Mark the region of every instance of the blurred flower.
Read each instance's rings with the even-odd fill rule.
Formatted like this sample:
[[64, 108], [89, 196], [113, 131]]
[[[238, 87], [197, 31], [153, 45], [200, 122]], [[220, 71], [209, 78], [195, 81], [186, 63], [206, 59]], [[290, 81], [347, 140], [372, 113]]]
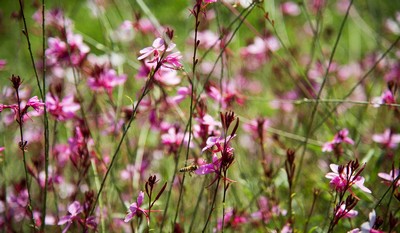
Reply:
[[385, 104], [395, 104], [396, 102], [395, 98], [390, 90], [386, 90], [385, 93], [384, 91], [380, 97], [374, 97], [371, 101], [373, 107], [380, 107], [380, 105]]
[[143, 214], [144, 214], [147, 220], [148, 225], [149, 223], [148, 210], [146, 210], [139, 207], [142, 205], [144, 198], [144, 192], [142, 191], [140, 191], [138, 196], [136, 202], [132, 203], [129, 207], [127, 215], [125, 217], [124, 222], [129, 222], [134, 216], [142, 213]]
[[347, 233], [386, 233], [383, 231], [377, 230], [378, 227], [382, 224], [382, 220], [378, 217], [377, 219], [375, 211], [374, 209], [369, 215], [369, 222], [364, 222], [361, 226], [361, 230], [358, 228], [352, 230]]
[[383, 134], [375, 134], [372, 136], [372, 140], [383, 145], [385, 148], [389, 148], [392, 149], [396, 148], [398, 143], [400, 143], [400, 134], [394, 134], [391, 129], [386, 129]]
[[68, 225], [64, 228], [63, 233], [67, 232], [70, 226], [72, 225], [73, 221], [80, 219], [78, 215], [84, 210], [78, 201], [74, 201], [73, 203], [69, 205], [68, 210], [68, 215], [61, 217], [58, 223], [58, 225], [62, 225], [66, 224]]
[[346, 204], [342, 204], [335, 214], [337, 217], [340, 216], [340, 218], [353, 218], [357, 216], [358, 215], [358, 211], [354, 210], [349, 210], [346, 208]]
[[385, 27], [392, 33], [398, 35], [400, 34], [400, 12], [396, 12], [395, 19], [387, 19], [385, 23]]
[[[224, 221], [224, 231], [226, 228], [230, 228], [234, 230], [235, 230], [239, 229], [242, 225], [248, 222], [248, 217], [241, 213], [238, 213], [235, 209], [231, 208], [228, 208], [225, 213], [223, 221]], [[221, 231], [222, 229], [222, 219], [218, 219], [217, 226], [217, 231]]]
[[347, 128], [341, 130], [336, 134], [335, 135], [333, 140], [324, 144], [322, 150], [324, 152], [329, 152], [333, 151], [335, 146], [342, 143], [345, 143], [353, 145], [354, 143], [354, 141], [350, 138], [348, 136], [349, 132]]
[[[45, 22], [44, 22], [46, 26], [51, 26], [56, 28], [59, 32], [64, 33], [64, 27], [67, 32], [71, 31], [72, 25], [72, 23], [70, 19], [65, 16], [63, 10], [57, 8], [55, 9], [51, 9], [47, 11], [45, 11]], [[32, 17], [36, 23], [41, 25], [42, 23], [42, 9], [38, 9], [33, 15]]]
[[69, 32], [66, 42], [57, 37], [48, 37], [48, 49], [46, 49], [45, 54], [47, 57], [47, 64], [50, 66], [55, 66], [60, 64], [64, 64], [72, 66], [79, 66], [83, 61], [86, 57], [90, 50], [88, 46], [83, 43], [82, 35], [75, 35]]
[[0, 72], [2, 69], [3, 71], [5, 67], [7, 63], [8, 62], [4, 59], [0, 59]]
[[301, 12], [301, 11], [297, 3], [291, 1], [287, 1], [287, 2], [282, 3], [280, 7], [283, 14], [291, 16], [296, 16], [300, 14]]
[[63, 121], [74, 118], [75, 116], [75, 112], [79, 110], [80, 109], [80, 105], [78, 103], [74, 102], [74, 96], [72, 95], [65, 96], [61, 102], [58, 97], [50, 93], [49, 92], [46, 96], [46, 106], [50, 114], [52, 114], [58, 120]]
[[42, 111], [42, 108], [45, 104], [39, 100], [37, 96], [33, 96], [35, 97], [30, 98], [25, 106], [34, 108], [35, 111], [40, 112], [41, 109]]
[[361, 226], [361, 232], [364, 233], [384, 233], [384, 232], [373, 228], [377, 228], [376, 225], [376, 224], [379, 225], [382, 223], [379, 224], [379, 216], [377, 219], [376, 214], [374, 209], [369, 215], [369, 222], [364, 222]]
[[251, 214], [251, 217], [255, 219], [256, 220], [261, 220], [265, 223], [269, 223], [272, 219], [280, 215], [286, 215], [286, 210], [281, 210], [279, 206], [275, 203], [267, 198], [267, 197], [262, 196], [257, 200], [258, 208], [259, 210]]
[[99, 66], [95, 65], [95, 67], [88, 79], [88, 85], [92, 90], [96, 91], [100, 91], [104, 90], [109, 94], [111, 94], [114, 87], [124, 84], [127, 78], [126, 74], [118, 75], [117, 72], [113, 69], [112, 69], [107, 66]]
[[127, 20], [125, 20], [115, 31], [111, 33], [111, 37], [116, 41], [125, 42], [130, 42], [134, 37], [134, 29], [133, 24], [131, 21]]
[[378, 173], [378, 176], [390, 184], [394, 182], [397, 178], [397, 182], [394, 184], [394, 188], [400, 187], [400, 180], [399, 176], [400, 174], [400, 170], [398, 169], [394, 169], [390, 171], [389, 174], [385, 173]]

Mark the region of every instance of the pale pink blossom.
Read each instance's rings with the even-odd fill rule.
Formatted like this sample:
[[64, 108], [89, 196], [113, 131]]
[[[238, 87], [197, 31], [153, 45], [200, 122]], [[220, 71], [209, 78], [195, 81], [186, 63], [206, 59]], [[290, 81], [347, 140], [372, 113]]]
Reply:
[[0, 59], [0, 71], [5, 69], [6, 63], [7, 65], [7, 61], [3, 59]]
[[[331, 168], [332, 172], [327, 173], [325, 177], [329, 179], [331, 179], [330, 184], [331, 187], [340, 192], [343, 191], [350, 189], [353, 185], [359, 188], [363, 191], [367, 193], [371, 193], [371, 190], [364, 186], [364, 181], [366, 180], [355, 171], [354, 172], [350, 166], [341, 167], [343, 168], [339, 172], [339, 166], [335, 164], [330, 164], [330, 169]], [[353, 175], [354, 173], [358, 174], [359, 175]]]
[[341, 130], [336, 134], [335, 135], [333, 140], [324, 144], [322, 150], [324, 152], [329, 152], [333, 151], [335, 146], [339, 144], [344, 143], [353, 145], [354, 143], [354, 141], [350, 138], [348, 136], [349, 132], [347, 128]]
[[[168, 46], [163, 38], [156, 38], [153, 42], [152, 46], [151, 47], [147, 47], [139, 51], [139, 53], [142, 55], [138, 57], [138, 60], [143, 60], [144, 58], [151, 57], [151, 60], [155, 60], [158, 59], [161, 54], [165, 51], [165, 52], [169, 52], [173, 50], [174, 49], [176, 45], [172, 43], [171, 42]], [[167, 48], [164, 46], [167, 45]]]
[[128, 222], [131, 221], [134, 216], [140, 214], [144, 214], [147, 220], [148, 225], [151, 222], [149, 222], [150, 220], [148, 214], [149, 210], [146, 210], [140, 207], [143, 203], [144, 197], [144, 192], [142, 191], [140, 191], [136, 201], [129, 206], [127, 214], [124, 219], [124, 222]]
[[88, 46], [83, 43], [83, 39], [81, 35], [75, 35], [70, 32], [67, 36], [67, 43], [59, 38], [55, 37], [50, 37], [48, 40], [48, 49], [46, 49], [45, 54], [47, 58], [47, 64], [50, 66], [54, 66], [60, 64], [58, 63], [74, 66], [79, 66], [83, 61], [86, 57], [90, 50]]
[[300, 14], [301, 12], [300, 8], [297, 3], [290, 1], [289, 1], [281, 4], [281, 10], [283, 14], [291, 16], [296, 16]]
[[387, 90], [383, 92], [381, 96], [377, 97], [374, 97], [371, 102], [374, 108], [375, 107], [379, 107], [384, 104], [396, 104], [396, 102], [395, 98], [390, 90]]
[[372, 136], [372, 140], [383, 145], [383, 147], [393, 149], [397, 147], [398, 143], [400, 143], [400, 134], [397, 134], [393, 133], [391, 129], [387, 129], [381, 134], [375, 134]]
[[97, 91], [101, 91], [105, 90], [108, 94], [111, 94], [114, 87], [124, 84], [127, 79], [127, 75], [123, 74], [119, 76], [115, 70], [104, 67], [101, 71], [95, 74], [91, 75], [88, 79], [88, 85], [92, 90]]
[[67, 224], [67, 225], [63, 231], [63, 233], [67, 232], [70, 227], [74, 221], [80, 218], [79, 215], [83, 210], [83, 208], [79, 202], [78, 201], [74, 201], [73, 203], [68, 206], [68, 212], [69, 214], [60, 218], [58, 225], [62, 225]]
[[337, 211], [335, 215], [338, 216], [340, 216], [340, 218], [353, 218], [357, 216], [358, 215], [358, 211], [354, 210], [348, 210], [346, 209], [346, 205], [344, 204], [343, 203]]
[[397, 181], [394, 185], [395, 188], [400, 187], [400, 180], [399, 176], [400, 174], [400, 170], [398, 169], [394, 169], [389, 172], [389, 174], [385, 173], [378, 173], [378, 176], [384, 180], [386, 182], [393, 183], [396, 179]]

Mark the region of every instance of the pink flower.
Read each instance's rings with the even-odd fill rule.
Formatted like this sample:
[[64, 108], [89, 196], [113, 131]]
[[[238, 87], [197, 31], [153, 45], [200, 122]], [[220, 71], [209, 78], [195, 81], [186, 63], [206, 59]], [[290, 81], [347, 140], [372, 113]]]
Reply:
[[5, 67], [7, 63], [7, 61], [3, 59], [0, 59], [0, 70], [4, 70]]
[[213, 153], [215, 153], [219, 152], [223, 150], [223, 144], [225, 143], [229, 143], [230, 140], [236, 136], [235, 134], [232, 138], [229, 134], [229, 136], [227, 136], [226, 141], [224, 137], [212, 136], [209, 137], [206, 142], [206, 146], [202, 149], [202, 153], [203, 152], [209, 149], [210, 149], [215, 146], [216, 146], [216, 149], [212, 150]]
[[300, 8], [299, 7], [295, 2], [289, 1], [281, 4], [281, 9], [282, 13], [291, 16], [296, 16], [300, 14], [301, 12]]
[[148, 225], [149, 224], [149, 220], [148, 213], [150, 211], [140, 208], [141, 204], [142, 205], [144, 198], [144, 192], [142, 191], [140, 191], [138, 196], [136, 202], [132, 203], [129, 207], [127, 214], [124, 219], [124, 222], [129, 222], [134, 216], [142, 213], [143, 214], [144, 214], [147, 220]]
[[340, 218], [353, 218], [357, 216], [358, 215], [358, 211], [354, 210], [347, 210], [346, 208], [346, 204], [342, 204], [341, 206], [340, 204], [340, 207], [336, 212], [335, 216], [338, 217], [340, 216]]
[[166, 42], [161, 38], [156, 38], [153, 42], [152, 46], [151, 47], [147, 47], [139, 51], [141, 55], [141, 56], [138, 57], [138, 60], [143, 60], [143, 59], [152, 55], [154, 57], [150, 60], [157, 60], [161, 54], [165, 51], [166, 52], [172, 51], [175, 46], [176, 45], [172, 43], [165, 48]]
[[69, 205], [68, 210], [69, 214], [60, 218], [58, 225], [62, 225], [67, 224], [66, 228], [63, 231], [63, 233], [67, 232], [73, 221], [80, 219], [78, 215], [83, 211], [83, 208], [78, 201], [74, 201], [73, 203]]
[[118, 76], [116, 71], [112, 69], [108, 69], [107, 67], [102, 67], [99, 72], [97, 72], [93, 74], [88, 79], [88, 85], [92, 90], [96, 91], [100, 91], [105, 90], [110, 95], [114, 87], [120, 85], [124, 84], [127, 78], [127, 76], [123, 74], [123, 75]]
[[161, 62], [163, 62], [163, 66], [168, 68], [175, 69], [179, 69], [183, 66], [182, 65], [180, 61], [181, 57], [182, 59], [182, 54], [181, 56], [180, 52], [177, 52], [170, 54]]
[[217, 2], [217, 0], [204, 0], [204, 3], [212, 3]]
[[389, 174], [385, 173], [378, 173], [378, 176], [384, 180], [390, 182], [390, 184], [394, 182], [397, 178], [397, 182], [394, 185], [395, 188], [400, 187], [400, 178], [399, 180], [400, 170], [398, 169], [392, 169]]
[[35, 111], [40, 112], [41, 109], [42, 111], [42, 108], [45, 104], [39, 100], [37, 96], [33, 96], [35, 97], [30, 98], [25, 106], [34, 108]]
[[132, 40], [134, 37], [134, 27], [132, 22], [128, 20], [125, 20], [119, 27], [117, 30], [115, 30], [112, 36], [116, 41], [124, 42], [128, 42]]
[[262, 135], [269, 126], [270, 124], [269, 120], [262, 118], [258, 118], [260, 119], [255, 119], [248, 123], [246, 123], [243, 125], [243, 129], [250, 133], [255, 138], [259, 138], [261, 132]]
[[63, 98], [63, 99], [60, 103], [60, 101], [58, 97], [53, 95], [49, 92], [46, 96], [46, 105], [49, 112], [51, 114], [57, 118], [55, 119], [62, 121], [74, 118], [75, 116], [75, 112], [79, 110], [80, 109], [80, 105], [79, 104], [74, 102], [74, 97], [73, 95], [69, 95]]
[[200, 165], [198, 169], [195, 172], [195, 174], [200, 175], [204, 175], [212, 173], [216, 173], [218, 175], [220, 171], [221, 159], [219, 159], [217, 155], [214, 152], [212, 158], [213, 162], [212, 163]]
[[354, 141], [352, 139], [348, 137], [349, 132], [348, 131], [346, 128], [341, 130], [335, 135], [333, 140], [324, 144], [322, 150], [324, 152], [329, 152], [333, 151], [335, 146], [338, 144], [345, 143], [353, 145], [354, 143]]
[[[245, 223], [249, 222], [248, 221], [248, 217], [242, 214], [238, 213], [235, 209], [231, 208], [229, 208], [228, 210], [227, 208], [223, 221], [224, 219], [224, 228], [227, 227], [229, 227], [233, 229], [237, 229]], [[217, 228], [218, 232], [222, 230], [222, 219], [218, 219]]]
[[86, 57], [90, 50], [88, 46], [83, 43], [82, 36], [69, 33], [67, 36], [67, 42], [63, 41], [59, 38], [55, 38], [51, 37], [48, 40], [48, 44], [49, 48], [45, 52], [47, 59], [48, 65], [54, 66], [58, 65], [58, 63], [71, 65], [74, 66], [79, 66], [83, 61]]
[[375, 210], [371, 210], [373, 211], [369, 213], [369, 222], [364, 222], [361, 226], [361, 232], [364, 233], [384, 233], [384, 231], [379, 231], [381, 230], [374, 229], [375, 223], [376, 225], [376, 219], [377, 221]]
[[[331, 187], [340, 192], [345, 191], [349, 189], [354, 185], [361, 189], [363, 191], [367, 193], [371, 193], [371, 190], [370, 190], [364, 186], [364, 183], [365, 179], [361, 176], [359, 175], [365, 165], [357, 172], [348, 164], [347, 166], [339, 166], [335, 164], [331, 164], [330, 167], [333, 172], [331, 172], [327, 173], [325, 177], [332, 180], [330, 182]], [[355, 174], [357, 175], [352, 175]]]
[[392, 129], [386, 129], [383, 134], [375, 134], [372, 136], [372, 140], [378, 143], [383, 144], [384, 147], [387, 148], [393, 149], [396, 148], [398, 143], [400, 143], [400, 134], [395, 134], [390, 130]]
[[161, 140], [163, 145], [164, 145], [169, 148], [168, 149], [169, 153], [173, 153], [177, 152], [181, 144], [184, 143], [187, 145], [188, 141], [188, 134], [185, 135], [184, 133], [179, 130], [179, 128], [175, 127], [170, 127], [167, 133], [161, 135]]
[[380, 107], [380, 105], [385, 104], [395, 104], [396, 102], [395, 98], [390, 90], [386, 90], [386, 91], [382, 93], [382, 95], [378, 97], [374, 97], [371, 101], [373, 107]]

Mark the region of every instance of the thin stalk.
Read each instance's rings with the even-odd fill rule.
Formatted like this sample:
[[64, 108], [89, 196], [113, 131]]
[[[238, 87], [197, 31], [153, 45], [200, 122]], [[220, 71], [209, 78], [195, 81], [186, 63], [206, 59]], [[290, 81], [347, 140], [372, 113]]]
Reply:
[[[49, 140], [49, 124], [47, 108], [45, 104], [44, 107], [44, 138], [45, 160], [45, 180], [44, 193], [43, 197], [41, 221], [42, 223], [41, 228], [41, 232], [44, 232], [45, 226], [45, 222], [47, 203], [48, 182], [49, 176], [48, 172], [49, 162], [49, 149], [50, 145]], [[46, 91], [46, 60], [45, 51], [46, 47], [45, 32], [45, 0], [42, 0], [42, 54], [43, 52], [42, 61], [43, 66], [42, 73], [42, 81], [43, 93], [47, 92]], [[44, 103], [46, 103], [46, 96], [44, 93], [42, 97]]]
[[[126, 128], [123, 132], [123, 133], [115, 151], [113, 155], [112, 159], [104, 177], [102, 181], [94, 203], [89, 215], [92, 215], [95, 209], [105, 185], [105, 183], [115, 162], [121, 148], [123, 142], [132, 123], [136, 117], [137, 112], [140, 104], [149, 91], [151, 83], [153, 82], [154, 76], [161, 66], [161, 62], [160, 62], [159, 62], [150, 76], [150, 77], [147, 81], [141, 95], [140, 96], [135, 106], [134, 107], [133, 111]], [[161, 57], [160, 61], [163, 59]]]
[[319, 191], [318, 190], [314, 190], [313, 195], [313, 200], [312, 205], [309, 212], [306, 222], [304, 226], [303, 231], [304, 233], [307, 232], [309, 222], [314, 211], [315, 206], [317, 199], [319, 195]]
[[[374, 64], [362, 77], [353, 87], [342, 99], [344, 100], [348, 98], [355, 90], [360, 84], [364, 82], [375, 69], [378, 65], [389, 53], [396, 45], [400, 40], [400, 36], [399, 35], [396, 39], [389, 47], [379, 58]], [[318, 128], [322, 126], [323, 124], [340, 105], [346, 102], [338, 102], [323, 118], [315, 127], [311, 132], [311, 134], [315, 132]], [[383, 105], [387, 106], [391, 106], [388, 104], [383, 104]], [[396, 105], [392, 105], [396, 107], [398, 106]]]
[[[190, 147], [190, 143], [192, 139], [192, 121], [194, 109], [193, 110], [194, 90], [194, 82], [196, 78], [196, 67], [198, 63], [197, 54], [198, 47], [199, 45], [198, 36], [199, 24], [200, 26], [200, 21], [199, 17], [202, 12], [201, 11], [201, 7], [202, 1], [197, 1], [197, 5], [196, 5], [194, 10], [193, 13], [195, 17], [195, 25], [194, 46], [192, 60], [192, 79], [188, 78], [189, 81], [191, 86], [191, 91], [190, 104], [188, 124], [188, 131], [189, 135], [187, 144], [186, 153], [186, 161], [188, 160], [189, 156]], [[179, 207], [182, 200], [184, 183], [186, 174], [184, 173], [181, 184], [179, 196], [174, 221], [174, 226], [176, 223], [179, 211]], [[182, 140], [181, 144], [182, 142], [183, 144], [183, 138]], [[185, 161], [185, 166], [187, 165]]]
[[21, 110], [21, 101], [18, 88], [16, 88], [16, 92], [18, 104], [18, 121], [20, 134], [20, 138], [19, 147], [22, 152], [23, 156], [24, 174], [25, 172], [26, 187], [28, 195], [28, 203], [27, 207], [30, 217], [32, 226], [34, 230], [35, 231], [36, 231], [36, 227], [35, 220], [33, 215], [32, 206], [32, 202], [30, 188], [30, 183], [28, 177], [28, 170], [27, 166], [25, 149], [26, 147], [26, 142], [24, 141], [23, 126], [23, 118]]
[[197, 214], [201, 199], [202, 199], [205, 188], [205, 186], [207, 179], [205, 179], [204, 178], [203, 183], [201, 187], [201, 190], [198, 196], [195, 207], [192, 214], [191, 221], [188, 232], [193, 232], [193, 228], [195, 220]]
[[[23, 28], [23, 33], [25, 36], [27, 40], [28, 48], [33, 69], [36, 79], [40, 94], [41, 99], [45, 98], [44, 97], [44, 94], [40, 85], [40, 81], [39, 76], [37, 71], [33, 54], [31, 46], [29, 34], [25, 17], [24, 13], [24, 9], [23, 5], [22, 0], [19, 0], [19, 2], [20, 10], [23, 21], [24, 29]], [[44, 57], [44, 54], [43, 55]]]
[[[210, 220], [212, 213], [214, 209], [214, 206], [216, 201], [217, 193], [219, 187], [220, 179], [222, 178], [218, 177], [215, 190], [214, 193], [212, 202], [208, 216], [205, 224], [202, 231], [204, 233], [206, 230], [208, 224]], [[222, 167], [220, 167], [220, 169], [219, 174], [221, 171]]]
[[[225, 214], [225, 210], [226, 198], [227, 190], [228, 188], [227, 181], [228, 180], [224, 179], [224, 189], [223, 193], [222, 208], [222, 221], [221, 228], [222, 232], [224, 232], [224, 228], [225, 218], [224, 219]], [[227, 169], [224, 169], [224, 177], [227, 177]]]
[[294, 188], [296, 185], [302, 169], [302, 166], [308, 144], [308, 140], [311, 134], [312, 130], [312, 126], [314, 122], [317, 110], [319, 105], [319, 101], [318, 101], [321, 95], [327, 80], [330, 68], [333, 61], [333, 58], [336, 52], [337, 47], [339, 42], [346, 22], [352, 5], [354, 0], [351, 0], [341, 24], [336, 40], [331, 52], [328, 64], [328, 67], [326, 68], [324, 77], [320, 87], [316, 98], [317, 100], [313, 108], [308, 126], [308, 131], [306, 135], [306, 140], [304, 143], [302, 152], [300, 158], [298, 170], [294, 181]]

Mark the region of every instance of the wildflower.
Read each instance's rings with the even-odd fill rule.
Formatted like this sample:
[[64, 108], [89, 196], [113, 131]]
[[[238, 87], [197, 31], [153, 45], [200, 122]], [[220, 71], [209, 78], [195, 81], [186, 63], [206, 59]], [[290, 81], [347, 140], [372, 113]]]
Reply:
[[375, 134], [372, 136], [372, 140], [378, 143], [383, 144], [384, 147], [387, 148], [393, 149], [396, 148], [398, 143], [400, 143], [400, 134], [394, 134], [391, 129], [386, 129], [383, 134]]
[[147, 47], [139, 51], [139, 53], [142, 55], [138, 57], [138, 60], [142, 60], [147, 57], [149, 57], [152, 55], [153, 58], [150, 60], [154, 61], [157, 60], [164, 51], [167, 52], [168, 52], [172, 51], [175, 47], [176, 45], [172, 43], [166, 47], [165, 48], [166, 42], [161, 38], [156, 38], [153, 42], [153, 43], [151, 47]]
[[361, 226], [361, 230], [358, 228], [352, 230], [347, 233], [384, 233], [384, 231], [381, 231], [376, 228], [379, 228], [381, 224], [382, 226], [383, 221], [382, 220], [379, 216], [377, 218], [376, 215], [375, 210], [371, 210], [373, 211], [369, 213], [369, 222], [364, 222]]
[[187, 146], [189, 134], [188, 136], [188, 134], [185, 135], [181, 130], [180, 132], [179, 127], [170, 127], [168, 130], [168, 132], [162, 135], [161, 136], [161, 140], [163, 145], [167, 146], [168, 148], [169, 153], [176, 153], [182, 143], [186, 143]]
[[337, 218], [338, 216], [342, 216], [339, 218], [353, 218], [357, 216], [358, 215], [358, 211], [354, 210], [348, 210], [350, 209], [346, 208], [346, 204], [342, 204], [338, 210], [337, 210], [336, 214]]
[[3, 59], [0, 59], [0, 70], [4, 70], [5, 67], [7, 63], [7, 61]]
[[361, 189], [363, 191], [367, 193], [371, 193], [371, 190], [365, 187], [364, 184], [365, 179], [360, 175], [361, 171], [365, 168], [365, 164], [358, 170], [359, 166], [357, 161], [351, 161], [345, 166], [340, 166], [335, 164], [331, 164], [330, 167], [333, 172], [327, 173], [325, 177], [332, 180], [330, 182], [331, 187], [340, 192], [343, 192], [348, 190], [354, 185]]
[[353, 145], [354, 143], [354, 141], [350, 138], [348, 136], [349, 132], [347, 128], [341, 130], [335, 135], [333, 140], [324, 144], [322, 150], [324, 152], [329, 152], [333, 151], [338, 144], [345, 143]]
[[47, 61], [49, 66], [56, 66], [58, 63], [71, 65], [72, 66], [79, 66], [83, 61], [86, 57], [90, 50], [88, 46], [83, 43], [83, 39], [81, 35], [75, 35], [70, 32], [67, 36], [67, 42], [63, 41], [59, 38], [50, 37], [48, 40], [48, 44], [49, 48], [45, 52], [47, 57]]
[[290, 1], [289, 1], [281, 4], [281, 10], [283, 14], [291, 16], [296, 16], [300, 14], [301, 12], [300, 8], [297, 3]]
[[50, 93], [49, 92], [46, 96], [46, 106], [50, 114], [52, 114], [58, 120], [62, 121], [74, 118], [75, 116], [75, 112], [80, 109], [80, 105], [79, 104], [74, 102], [74, 97], [73, 95], [69, 95], [63, 98], [62, 101], [56, 96]]
[[251, 133], [254, 138], [259, 138], [260, 140], [263, 138], [264, 132], [269, 126], [270, 125], [270, 121], [268, 119], [262, 118], [257, 118], [259, 119], [255, 119], [248, 123], [245, 123], [242, 128], [250, 133]]
[[[84, 232], [86, 232], [88, 228], [95, 229], [96, 229], [97, 225], [96, 220], [95, 222], [95, 217], [93, 216], [86, 217], [87, 213], [90, 208], [91, 202], [86, 199], [84, 204], [85, 205], [81, 205], [78, 201], [74, 201], [73, 203], [69, 205], [68, 210], [68, 215], [61, 217], [58, 223], [58, 225], [62, 225], [67, 224], [65, 228], [62, 232], [62, 233], [66, 233], [71, 226], [73, 222], [77, 222], [84, 228]], [[87, 194], [92, 192], [86, 192], [85, 194], [85, 198], [87, 199], [90, 194], [89, 195]]]
[[98, 66], [96, 65], [91, 75], [88, 79], [88, 85], [92, 90], [96, 91], [100, 91], [104, 89], [110, 95], [112, 91], [115, 86], [121, 85], [126, 82], [127, 77], [125, 74], [121, 75], [117, 75], [117, 72], [113, 69], [111, 69], [106, 66]]
[[134, 37], [134, 27], [132, 22], [128, 20], [125, 20], [118, 28], [118, 29], [114, 31], [111, 35], [112, 38], [117, 41], [124, 42], [130, 42]]
[[386, 90], [386, 91], [382, 93], [382, 95], [378, 97], [374, 97], [371, 101], [373, 107], [380, 107], [380, 105], [385, 104], [395, 104], [396, 102], [395, 98], [390, 90]]
[[195, 172], [195, 174], [200, 175], [204, 175], [212, 173], [216, 173], [218, 176], [220, 172], [221, 161], [215, 153], [213, 153], [212, 158], [212, 163], [200, 165], [198, 169]]
[[[238, 213], [235, 209], [231, 208], [229, 210], [228, 208], [224, 216], [224, 229], [226, 228], [239, 229], [243, 224], [248, 222], [248, 217], [242, 213]], [[222, 225], [222, 219], [218, 219], [217, 228], [218, 231], [221, 231], [223, 226]]]
[[32, 107], [35, 111], [40, 112], [40, 111], [45, 104], [39, 100], [37, 96], [33, 96], [35, 97], [30, 98], [27, 103], [26, 106], [27, 107]]
[[400, 178], [399, 180], [400, 170], [398, 169], [393, 169], [388, 173], [390, 174], [384, 173], [378, 173], [378, 176], [387, 182], [390, 182], [390, 184], [393, 183], [397, 178], [397, 182], [394, 185], [395, 188], [400, 187]]
[[225, 143], [229, 143], [230, 140], [236, 136], [237, 135], [231, 136], [230, 135], [226, 137], [226, 140], [224, 137], [212, 136], [209, 137], [206, 142], [206, 146], [202, 149], [202, 153], [203, 152], [215, 146], [216, 146], [216, 149], [211, 151], [214, 153], [218, 153], [217, 152], [223, 151], [223, 144]]
[[63, 233], [67, 232], [70, 226], [72, 225], [73, 221], [80, 219], [80, 218], [78, 215], [84, 210], [78, 201], [74, 201], [73, 203], [69, 205], [68, 210], [68, 215], [61, 217], [58, 223], [58, 225], [62, 225], [67, 224], [67, 225], [63, 231]]
[[270, 200], [266, 197], [262, 196], [257, 200], [258, 208], [259, 210], [251, 214], [251, 217], [255, 219], [256, 220], [261, 220], [265, 223], [267, 224], [268, 223], [275, 217], [282, 215], [282, 216], [286, 215], [286, 210], [281, 210], [279, 206], [272, 200]]
[[142, 191], [140, 191], [138, 196], [136, 202], [132, 203], [129, 207], [127, 215], [125, 217], [124, 222], [129, 222], [135, 215], [139, 215], [140, 213], [144, 214], [147, 220], [148, 225], [149, 224], [149, 220], [148, 213], [150, 211], [140, 208], [141, 204], [142, 205], [144, 198], [144, 192]]

